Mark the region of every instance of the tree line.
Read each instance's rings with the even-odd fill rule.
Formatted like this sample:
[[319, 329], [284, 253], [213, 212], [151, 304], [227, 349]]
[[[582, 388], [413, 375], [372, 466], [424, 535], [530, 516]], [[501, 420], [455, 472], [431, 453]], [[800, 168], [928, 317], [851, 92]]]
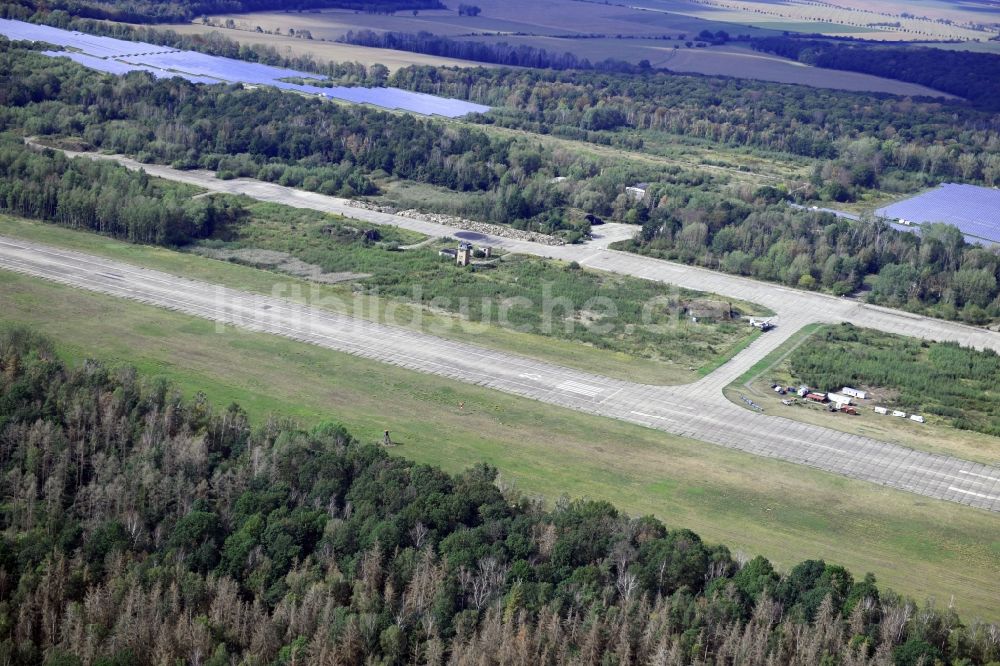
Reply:
[[860, 72], [920, 84], [968, 99], [979, 108], [990, 111], [1000, 111], [1000, 55], [989, 53], [921, 47], [860, 44], [826, 40], [804, 39], [789, 36], [754, 38], [750, 43], [752, 49], [772, 53], [819, 67]]
[[25, 329], [0, 332], [0, 463], [6, 490], [0, 514], [0, 656], [6, 663], [58, 665], [191, 663], [434, 664], [820, 664], [913, 666], [935, 662], [983, 664], [1000, 659], [997, 627], [975, 621], [963, 622], [952, 608], [921, 606], [835, 564], [810, 559], [780, 573], [766, 558], [736, 558], [725, 546], [706, 544], [694, 532], [649, 517], [631, 518], [604, 501], [561, 500], [550, 509], [497, 486], [495, 469], [479, 463], [458, 476], [388, 455], [384, 449], [356, 441], [344, 427], [331, 421], [306, 429], [278, 415], [254, 420], [235, 404], [220, 410], [204, 393], [187, 400], [168, 382], [92, 361], [71, 367], [60, 361], [51, 342]]
[[151, 179], [143, 172], [133, 172], [113, 163], [83, 159], [71, 160], [54, 151], [38, 152], [26, 149], [20, 140], [0, 133], [0, 211], [24, 217], [43, 220], [71, 228], [85, 229], [132, 242], [176, 246], [212, 236], [241, 215], [241, 208], [230, 201], [219, 203], [210, 198], [191, 199], [195, 188]]
[[392, 12], [404, 10], [441, 9], [446, 7], [438, 0], [294, 0], [290, 2], [285, 0], [55, 0], [14, 0], [10, 4], [21, 7], [26, 13], [61, 11], [73, 16], [92, 19], [141, 23], [188, 22], [197, 17], [212, 14], [278, 10], [282, 11], [327, 8], [337, 8], [369, 12]]
[[462, 40], [441, 36], [425, 31], [411, 33], [388, 31], [352, 30], [335, 40], [339, 42], [369, 47], [385, 48], [507, 66], [562, 70], [594, 70], [633, 73], [651, 69], [647, 60], [643, 67], [625, 61], [609, 59], [594, 64], [588, 58], [581, 58], [570, 52], [552, 53], [545, 49], [523, 44], [514, 46], [506, 42], [486, 43], [474, 39]]

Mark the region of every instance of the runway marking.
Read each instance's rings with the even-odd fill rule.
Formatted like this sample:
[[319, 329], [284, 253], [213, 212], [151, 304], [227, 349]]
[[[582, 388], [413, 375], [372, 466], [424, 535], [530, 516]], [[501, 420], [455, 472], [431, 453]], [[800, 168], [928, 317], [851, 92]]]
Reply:
[[535, 373], [522, 373], [518, 375], [520, 378], [524, 378], [536, 381], [542, 380], [542, 375]]
[[968, 475], [986, 479], [993, 481], [1000, 481], [1000, 478], [994, 477], [989, 476], [967, 471], [959, 471], [960, 474]]
[[556, 388], [562, 390], [590, 397], [594, 397], [601, 393], [603, 388], [580, 383], [571, 380], [567, 380], [559, 384]]
[[673, 422], [678, 422], [677, 420], [669, 417], [653, 415], [642, 412], [632, 410], [630, 413], [646, 418], [650, 418]]
[[991, 500], [993, 501], [1000, 500], [1000, 496], [997, 496], [960, 489], [952, 486], [949, 486], [948, 490], [978, 497]]

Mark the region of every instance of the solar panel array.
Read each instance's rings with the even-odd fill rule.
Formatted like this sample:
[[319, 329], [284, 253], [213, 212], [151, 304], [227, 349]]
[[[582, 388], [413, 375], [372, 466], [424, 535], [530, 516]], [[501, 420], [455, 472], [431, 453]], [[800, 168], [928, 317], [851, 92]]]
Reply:
[[113, 58], [134, 55], [170, 52], [177, 49], [140, 42], [122, 40], [66, 30], [43, 25], [37, 25], [16, 20], [0, 19], [0, 33], [13, 40], [39, 41], [65, 47], [69, 47], [99, 58]]
[[133, 71], [147, 71], [159, 78], [178, 76], [196, 83], [241, 83], [272, 86], [282, 89], [343, 101], [377, 106], [382, 108], [455, 118], [474, 112], [484, 113], [490, 110], [488, 106], [393, 88], [331, 87], [289, 83], [281, 79], [296, 78], [319, 80], [327, 78], [319, 75], [266, 65], [144, 43], [91, 35], [13, 20], [0, 19], [0, 33], [14, 40], [39, 41], [74, 49], [66, 52], [44, 52], [51, 57], [66, 56], [89, 68], [120, 75]]
[[89, 68], [117, 75], [123, 75], [132, 71], [147, 71], [157, 78], [169, 78], [175, 76], [179, 76], [195, 83], [206, 83], [210, 84], [219, 83], [219, 81], [205, 77], [166, 71], [147, 66], [130, 64], [119, 60], [99, 58], [82, 53], [63, 51], [44, 51], [43, 55], [54, 57], [65, 57]]
[[927, 192], [877, 210], [876, 215], [892, 221], [895, 228], [910, 231], [916, 231], [915, 227], [897, 223], [902, 219], [914, 225], [942, 222], [958, 227], [969, 241], [987, 244], [1000, 244], [1000, 189], [963, 184], [948, 183]]
[[245, 61], [226, 58], [190, 51], [171, 51], [152, 54], [135, 56], [127, 56], [122, 59], [138, 64], [144, 64], [174, 71], [181, 71], [197, 75], [207, 76], [221, 81], [257, 84], [270, 84], [281, 79], [296, 77], [323, 79], [320, 75], [312, 74]]

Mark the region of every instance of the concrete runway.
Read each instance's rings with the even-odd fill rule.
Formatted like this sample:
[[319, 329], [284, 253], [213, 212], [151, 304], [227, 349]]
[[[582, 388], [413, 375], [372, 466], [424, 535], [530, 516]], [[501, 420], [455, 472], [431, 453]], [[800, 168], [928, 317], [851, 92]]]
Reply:
[[[805, 465], [902, 490], [993, 511], [1000, 511], [1000, 468], [929, 453], [747, 410], [728, 402], [719, 390], [806, 322], [848, 320], [894, 332], [998, 348], [996, 334], [835, 299], [587, 246], [544, 247], [546, 256], [558, 251], [590, 255], [585, 264], [635, 274], [767, 304], [780, 313], [780, 329], [764, 336], [706, 379], [686, 387], [661, 387], [614, 380], [510, 354], [340, 315], [279, 299], [255, 295], [53, 247], [0, 237], [0, 267], [101, 293], [134, 300], [241, 327], [279, 335], [418, 371], [447, 377], [584, 412], [619, 419], [741, 451]], [[729, 286], [739, 287], [740, 294], [730, 292]]]

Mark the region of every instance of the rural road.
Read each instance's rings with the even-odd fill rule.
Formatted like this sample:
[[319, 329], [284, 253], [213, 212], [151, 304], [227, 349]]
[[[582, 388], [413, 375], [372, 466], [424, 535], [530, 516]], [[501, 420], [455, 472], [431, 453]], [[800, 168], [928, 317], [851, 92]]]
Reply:
[[[279, 299], [247, 293], [102, 258], [0, 236], [0, 267], [84, 289], [134, 300], [236, 326], [274, 334], [418, 371], [450, 378], [592, 414], [619, 419], [741, 451], [800, 464], [910, 492], [1000, 513], [1000, 468], [924, 452], [795, 421], [751, 412], [728, 402], [716, 388], [740, 368], [752, 363], [783, 338], [767, 334], [741, 355], [702, 382], [684, 387], [662, 387], [619, 381], [518, 356], [341, 315]], [[797, 323], [811, 319], [829, 320], [859, 312], [892, 326], [905, 326], [911, 319], [853, 305], [839, 312], [818, 305], [792, 319]], [[979, 338], [962, 329], [941, 328], [917, 318], [913, 329], [930, 336], [964, 334], [966, 343]], [[763, 286], [750, 282], [739, 297], [760, 301], [752, 295]], [[614, 253], [615, 261], [643, 260]], [[792, 302], [824, 303], [792, 295]], [[697, 284], [696, 288], [718, 291], [713, 285]], [[790, 328], [786, 315], [782, 315], [782, 327]], [[576, 251], [596, 252], [591, 246]]]

